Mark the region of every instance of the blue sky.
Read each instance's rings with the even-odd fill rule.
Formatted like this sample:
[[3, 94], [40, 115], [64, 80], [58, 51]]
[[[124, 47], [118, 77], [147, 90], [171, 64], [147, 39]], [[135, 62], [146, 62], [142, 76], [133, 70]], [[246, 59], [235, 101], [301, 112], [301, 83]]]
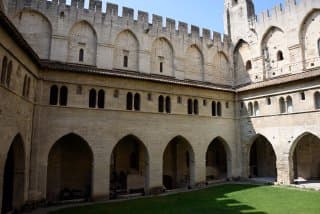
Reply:
[[[119, 5], [119, 13], [121, 14], [122, 10], [122, 6], [129, 7], [135, 9], [135, 17], [137, 14], [137, 10], [149, 12], [149, 14], [155, 14], [175, 19], [177, 21], [181, 21], [198, 26], [201, 28], [207, 28], [214, 31], [223, 32], [223, 10], [224, 0], [157, 0], [109, 0], [108, 2], [114, 3]], [[257, 14], [264, 10], [273, 8], [273, 6], [284, 2], [284, 0], [254, 0], [255, 5]], [[106, 3], [106, 0], [102, 1]]]

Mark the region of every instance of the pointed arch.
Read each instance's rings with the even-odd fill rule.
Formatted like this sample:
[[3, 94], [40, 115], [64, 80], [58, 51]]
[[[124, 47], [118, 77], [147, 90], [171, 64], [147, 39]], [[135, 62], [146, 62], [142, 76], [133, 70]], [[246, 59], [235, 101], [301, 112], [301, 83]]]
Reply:
[[92, 178], [94, 158], [93, 152], [87, 141], [79, 135], [73, 133], [69, 133], [58, 139], [51, 147], [48, 154], [47, 175], [47, 200], [52, 202], [53, 201], [69, 200], [86, 198], [87, 199], [91, 197]]
[[193, 80], [197, 80], [201, 81], [204, 80], [204, 57], [202, 51], [195, 43], [187, 48], [185, 56], [185, 79]]
[[173, 189], [187, 187], [191, 187], [194, 183], [194, 172], [195, 174], [194, 167], [195, 167], [194, 160], [194, 151], [191, 144], [182, 136], [180, 135], [175, 137], [167, 144], [163, 153], [163, 184], [166, 189]]
[[14, 16], [14, 21], [16, 24], [19, 31], [34, 50], [38, 54], [40, 58], [46, 59], [50, 59], [51, 44], [52, 30], [52, 24], [48, 17], [39, 11], [28, 8], [24, 8], [24, 9]]
[[134, 71], [138, 71], [139, 67], [139, 56], [138, 54], [140, 45], [137, 37], [131, 30], [127, 29], [118, 33], [114, 42], [115, 46], [113, 56], [113, 64], [114, 68], [120, 69], [124, 69]]
[[152, 44], [152, 48], [151, 67], [151, 72], [154, 73], [163, 75], [174, 76], [174, 49], [171, 43], [167, 38], [163, 37], [159, 37], [154, 40]]
[[242, 39], [240, 39], [237, 43], [233, 51], [234, 61], [234, 74], [236, 81], [239, 85], [248, 83], [252, 82], [253, 77], [250, 76], [252, 75], [248, 72], [252, 70], [251, 69], [247, 70], [246, 64], [249, 60], [251, 63], [251, 52], [249, 43]]
[[126, 194], [131, 193], [138, 193], [136, 192], [144, 193], [148, 192], [149, 186], [149, 152], [147, 146], [136, 136], [132, 134], [129, 134], [119, 140], [113, 148], [111, 155], [110, 166], [110, 189], [111, 195], [115, 198], [119, 196], [122, 192]]
[[97, 45], [97, 35], [96, 31], [92, 25], [92, 24], [85, 20], [81, 20], [81, 21], [76, 22], [71, 28], [68, 35], [69, 35], [68, 42], [68, 61], [74, 63], [78, 63], [92, 65], [96, 65]]
[[320, 54], [320, 37], [315, 35], [320, 35], [317, 33], [319, 33], [318, 29], [320, 28], [320, 9], [318, 8], [316, 9], [312, 9], [304, 18], [300, 25], [299, 32], [299, 37], [302, 48], [301, 47], [303, 61], [304, 62], [304, 67], [308, 69], [316, 66], [320, 66], [319, 60], [314, 60], [319, 58]]

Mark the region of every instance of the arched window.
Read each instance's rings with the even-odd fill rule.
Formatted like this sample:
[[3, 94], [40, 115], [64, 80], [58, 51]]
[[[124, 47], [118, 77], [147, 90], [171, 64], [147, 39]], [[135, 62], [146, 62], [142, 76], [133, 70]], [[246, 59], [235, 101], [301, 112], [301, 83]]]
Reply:
[[103, 109], [105, 105], [105, 94], [104, 90], [99, 90], [98, 95], [98, 108], [99, 108]]
[[158, 112], [162, 113], [163, 111], [164, 113], [164, 98], [161, 94], [161, 96], [159, 96], [158, 101]]
[[198, 100], [194, 100], [194, 114], [197, 115], [199, 114], [199, 109]]
[[68, 94], [68, 90], [66, 86], [62, 86], [60, 90], [60, 105], [63, 106], [67, 106]]
[[7, 65], [7, 58], [6, 55], [3, 59], [2, 66], [1, 81], [2, 84], [4, 84], [6, 79]]
[[189, 115], [193, 114], [193, 104], [191, 99], [188, 99], [188, 113]]
[[248, 104], [248, 114], [249, 116], [253, 116], [253, 106], [251, 102]]
[[50, 91], [50, 99], [49, 104], [52, 105], [57, 105], [58, 103], [58, 87], [56, 85], [52, 85], [54, 86], [51, 86]]
[[128, 110], [132, 110], [133, 108], [133, 104], [132, 106], [133, 102], [133, 96], [131, 92], [129, 92], [128, 94], [127, 92], [126, 109]]
[[248, 60], [246, 63], [246, 69], [247, 71], [252, 69], [252, 65], [251, 60]]
[[320, 92], [317, 92], [314, 94], [315, 106], [316, 109], [320, 109]]
[[125, 55], [123, 59], [123, 67], [128, 67], [128, 56]]
[[216, 102], [214, 101], [212, 101], [212, 116], [217, 116], [216, 107]]
[[160, 62], [160, 73], [163, 73], [163, 62]]
[[320, 38], [318, 41], [318, 53], [320, 57]]
[[91, 89], [89, 93], [89, 107], [91, 108], [95, 108], [96, 106], [96, 91], [95, 89]]
[[222, 106], [220, 102], [217, 102], [217, 116], [222, 116]]
[[279, 99], [280, 113], [286, 113], [286, 106], [285, 101], [283, 97], [282, 97]]
[[166, 113], [171, 113], [171, 100], [169, 96], [167, 96], [166, 99]]
[[134, 97], [134, 108], [136, 111], [140, 111], [140, 94], [136, 93]]
[[287, 105], [287, 111], [288, 113], [292, 113], [293, 111], [293, 104], [292, 99], [289, 95], [286, 99]]
[[259, 104], [256, 100], [256, 102], [254, 102], [254, 116], [259, 116], [260, 114]]
[[81, 48], [79, 51], [79, 62], [83, 62], [84, 60], [84, 50]]
[[11, 78], [12, 68], [12, 62], [10, 61], [8, 65], [6, 77], [6, 84], [8, 88], [10, 85]]
[[281, 61], [284, 60], [283, 53], [282, 51], [278, 51], [277, 54], [277, 61]]

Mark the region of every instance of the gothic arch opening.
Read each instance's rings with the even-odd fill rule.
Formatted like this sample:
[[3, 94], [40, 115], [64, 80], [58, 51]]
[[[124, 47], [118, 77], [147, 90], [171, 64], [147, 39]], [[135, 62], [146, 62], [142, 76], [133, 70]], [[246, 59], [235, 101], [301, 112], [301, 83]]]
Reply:
[[192, 187], [194, 180], [194, 153], [192, 147], [188, 141], [184, 137], [178, 136], [171, 140], [167, 146], [164, 152], [163, 157], [163, 184], [166, 189], [169, 190], [180, 188]]
[[277, 176], [276, 159], [276, 155], [273, 148], [272, 144], [263, 136], [262, 135], [258, 135], [253, 142], [250, 149], [249, 158], [249, 177], [252, 178], [269, 178], [275, 180], [276, 180]]
[[137, 38], [134, 33], [133, 33], [129, 30], [124, 30], [117, 35], [115, 42], [115, 46], [113, 56], [114, 54], [113, 63], [114, 67], [118, 69], [124, 69], [134, 71], [138, 71], [139, 67], [139, 58], [138, 54], [139, 48], [139, 43]]
[[86, 64], [91, 65], [96, 65], [97, 45], [97, 36], [95, 31], [91, 24], [90, 24], [86, 21], [81, 21], [74, 24], [69, 33], [68, 50], [68, 61], [74, 63]]
[[49, 59], [50, 55], [51, 43], [52, 27], [50, 22], [47, 17], [38, 11], [24, 9], [18, 14], [14, 17], [14, 21], [19, 31], [30, 45], [35, 51], [39, 56], [41, 58], [45, 59]]
[[17, 135], [14, 139], [11, 145], [7, 154], [4, 170], [3, 180], [2, 207], [1, 213], [10, 213], [15, 210], [19, 210], [23, 204], [25, 199], [24, 200], [25, 174], [25, 151], [23, 141], [20, 135]]
[[272, 27], [268, 29], [264, 35], [262, 40], [261, 43], [261, 51], [263, 58], [264, 66], [264, 70], [267, 78], [270, 78], [288, 73], [289, 71], [288, 65], [286, 68], [286, 64], [288, 64], [288, 61], [283, 59], [289, 59], [289, 53], [286, 42], [285, 37], [284, 31], [278, 27], [272, 26]]
[[185, 79], [192, 80], [197, 80], [201, 81], [204, 80], [204, 72], [203, 74], [204, 68], [203, 69], [204, 64], [204, 60], [203, 55], [200, 49], [195, 45], [191, 45], [187, 50], [186, 52], [185, 67]]
[[120, 195], [123, 195], [135, 193], [139, 193], [144, 194], [148, 192], [149, 184], [149, 158], [147, 149], [143, 142], [136, 137], [132, 135], [128, 135], [120, 140], [116, 145], [113, 150], [111, 157], [110, 172], [110, 190], [111, 198], [116, 198]]
[[164, 75], [173, 76], [174, 74], [174, 63], [173, 65], [174, 59], [174, 53], [173, 48], [170, 42], [165, 38], [162, 37], [155, 40], [152, 45], [152, 57], [151, 62], [152, 70], [151, 68], [152, 73], [154, 73]]
[[[240, 85], [246, 84], [252, 82], [253, 78], [250, 74], [252, 66], [251, 63], [251, 53], [249, 44], [245, 41], [244, 40], [240, 40], [237, 44], [234, 50], [234, 70], [235, 74], [234, 74], [236, 81], [237, 84]], [[248, 69], [248, 67], [247, 62], [250, 61], [250, 69]]]
[[229, 67], [229, 61], [225, 53], [224, 53], [220, 51], [214, 56], [213, 61], [214, 70], [213, 75], [214, 76], [210, 77], [210, 81], [213, 81], [217, 79], [218, 78], [227, 82], [232, 81], [232, 74]]
[[47, 178], [47, 201], [53, 202], [56, 201], [63, 201], [77, 199], [88, 199], [91, 197], [92, 179], [93, 154], [91, 148], [85, 140], [76, 134], [68, 134], [58, 140], [52, 147], [48, 155]]
[[319, 157], [320, 149], [320, 138], [310, 133], [306, 133], [297, 139], [294, 143], [291, 150], [290, 157], [291, 164], [293, 165], [293, 179], [290, 179], [298, 183], [307, 181], [312, 180], [320, 180], [320, 155]]
[[230, 152], [228, 146], [224, 140], [218, 137], [213, 140], [210, 144], [207, 150], [206, 155], [206, 178], [207, 182], [213, 181], [216, 180], [227, 179], [228, 175], [228, 166], [230, 163]]
[[320, 42], [319, 38], [320, 18], [320, 11], [319, 9], [315, 9], [308, 13], [301, 25], [300, 32], [299, 31], [300, 35], [299, 37], [301, 41], [300, 41], [302, 48], [302, 54], [304, 63], [304, 67], [307, 69], [316, 67], [320, 66], [320, 62], [319, 58], [320, 54]]

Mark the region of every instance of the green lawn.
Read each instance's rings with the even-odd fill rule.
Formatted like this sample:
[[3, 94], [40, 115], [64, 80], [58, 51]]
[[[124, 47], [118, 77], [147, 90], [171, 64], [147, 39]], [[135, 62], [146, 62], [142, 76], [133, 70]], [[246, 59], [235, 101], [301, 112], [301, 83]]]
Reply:
[[147, 198], [121, 202], [109, 203], [61, 210], [53, 213], [63, 214], [67, 213], [86, 214], [110, 213], [115, 214], [132, 213], [149, 213], [153, 214], [162, 213], [181, 213], [185, 214], [188, 213], [192, 214], [205, 213], [228, 213], [232, 214], [241, 213], [249, 213], [262, 214], [266, 213], [277, 214], [320, 214], [320, 192], [296, 190], [282, 187], [268, 186], [236, 185], [226, 185], [218, 186], [203, 190], [160, 197]]

